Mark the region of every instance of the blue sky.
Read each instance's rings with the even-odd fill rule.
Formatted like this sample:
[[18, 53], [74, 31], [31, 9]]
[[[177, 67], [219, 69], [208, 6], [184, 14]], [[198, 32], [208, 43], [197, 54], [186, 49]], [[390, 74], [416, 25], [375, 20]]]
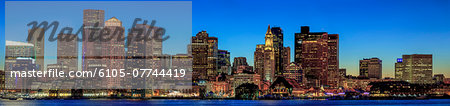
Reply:
[[[246, 57], [250, 65], [253, 65], [253, 53], [257, 44], [264, 44], [264, 35], [268, 24], [281, 27], [284, 31], [284, 46], [291, 46], [291, 60], [293, 60], [294, 37], [294, 33], [300, 32], [300, 26], [310, 26], [313, 32], [325, 31], [326, 32], [340, 34], [340, 68], [347, 68], [347, 74], [358, 75], [358, 68], [359, 60], [366, 58], [377, 57], [383, 60], [383, 76], [387, 76], [392, 77], [394, 72], [394, 61], [403, 54], [433, 54], [433, 70], [434, 74], [443, 73], [448, 77], [450, 76], [450, 66], [448, 61], [450, 60], [450, 50], [448, 46], [450, 43], [450, 1], [446, 0], [366, 0], [343, 0], [339, 1], [333, 0], [302, 0], [298, 1], [272, 0], [253, 1], [233, 0], [193, 0], [192, 5], [192, 29], [189, 30], [190, 36], [180, 35], [179, 41], [186, 41], [181, 38], [193, 36], [198, 32], [205, 29], [210, 35], [219, 38], [219, 48], [230, 51], [231, 53], [231, 60], [235, 57]], [[115, 16], [123, 20], [125, 28], [131, 27], [132, 18], [139, 17], [150, 19], [155, 18], [151, 15], [145, 14], [135, 11], [128, 11], [134, 8], [146, 8], [152, 6], [145, 6], [131, 2], [119, 3], [97, 3], [93, 4], [80, 2], [70, 4], [70, 6], [43, 4], [38, 5], [43, 8], [22, 7], [17, 7], [17, 11], [41, 11], [45, 10], [60, 11], [70, 14], [69, 16], [59, 16], [54, 12], [45, 12], [52, 15], [45, 17], [30, 17], [31, 14], [19, 14], [15, 13], [10, 16], [17, 20], [21, 19], [42, 20], [51, 20], [56, 19], [63, 24], [59, 26], [72, 26], [77, 28], [81, 25], [82, 19], [82, 9], [96, 7], [99, 9], [105, 9], [105, 14], [106, 18]], [[6, 36], [26, 36], [26, 26], [27, 21], [15, 24], [25, 28], [25, 29], [7, 29]], [[1, 55], [4, 55], [4, 46], [0, 46]], [[180, 52], [184, 52], [185, 47], [179, 47]], [[0, 44], [4, 45], [4, 39], [0, 39]], [[118, 8], [117, 5], [128, 7], [126, 8]], [[1, 31], [6, 28], [0, 28]]]
[[393, 76], [394, 72], [394, 65], [396, 58], [400, 58], [404, 54], [411, 54], [418, 53], [433, 54], [433, 68], [434, 73], [445, 73], [446, 77], [450, 77], [450, 50], [448, 46], [450, 43], [450, 1], [446, 0], [302, 0], [298, 1], [272, 0], [253, 1], [241, 0], [205, 0], [201, 1], [193, 1], [193, 34], [201, 30], [206, 30], [211, 36], [215, 36], [219, 38], [219, 48], [231, 51], [232, 58], [241, 56], [246, 57], [249, 64], [253, 65], [253, 53], [257, 44], [264, 44], [264, 37], [268, 24], [281, 27], [284, 31], [284, 46], [291, 46], [291, 61], [293, 61], [294, 33], [300, 32], [300, 26], [310, 26], [311, 31], [322, 31], [340, 34], [340, 68], [347, 68], [347, 73], [354, 75], [359, 75], [359, 60], [364, 58], [379, 57], [383, 62], [383, 76]]

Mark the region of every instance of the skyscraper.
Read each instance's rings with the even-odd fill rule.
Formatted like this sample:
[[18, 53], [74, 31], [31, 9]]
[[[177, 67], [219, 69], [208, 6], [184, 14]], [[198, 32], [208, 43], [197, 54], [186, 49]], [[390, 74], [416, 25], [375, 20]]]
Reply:
[[374, 78], [381, 79], [382, 77], [382, 61], [379, 59], [375, 57], [373, 58], [360, 60], [359, 65], [360, 73], [360, 77], [369, 78]]
[[232, 74], [231, 73], [231, 69], [230, 56], [230, 52], [229, 52], [226, 50], [218, 50], [218, 67], [220, 70], [219, 74], [220, 73]]
[[87, 9], [83, 11], [83, 26], [84, 24], [82, 36], [83, 37], [82, 48], [82, 64], [83, 70], [93, 70], [96, 68], [105, 68], [101, 61], [101, 56], [103, 55], [102, 50], [102, 45], [100, 41], [96, 40], [93, 39], [96, 38], [100, 35], [100, 30], [103, 28], [104, 24], [104, 10], [99, 10]]
[[208, 47], [208, 55], [207, 62], [208, 60], [207, 71], [207, 75], [209, 80], [214, 80], [216, 76], [220, 75], [219, 74], [218, 69], [218, 38], [214, 37], [208, 37], [207, 41]]
[[260, 77], [261, 80], [265, 80], [264, 65], [264, 46], [263, 44], [260, 44], [256, 45], [256, 48], [254, 54], [254, 64], [255, 72], [260, 75], [261, 79]]
[[265, 76], [264, 80], [267, 81], [271, 82], [274, 81], [276, 68], [275, 65], [276, 63], [275, 58], [275, 52], [273, 44], [274, 43], [273, 39], [274, 39], [272, 32], [269, 25], [265, 35], [265, 39], [264, 54], [264, 74], [265, 72], [264, 78]]
[[193, 68], [193, 75], [192, 80], [194, 81], [205, 80], [207, 79], [208, 61], [209, 46], [208, 43], [209, 35], [206, 31], [202, 31], [198, 33], [197, 32], [196, 36], [193, 36], [191, 40], [192, 42], [191, 47], [192, 51], [193, 63], [192, 62]]
[[78, 71], [78, 36], [73, 34], [59, 34], [57, 35], [63, 38], [68, 38], [64, 40], [57, 40], [57, 64], [64, 65], [68, 67], [68, 70], [66, 71]]
[[318, 87], [322, 85], [329, 85], [332, 87], [336, 87], [337, 78], [338, 70], [339, 62], [338, 64], [339, 59], [338, 52], [338, 34], [330, 34], [330, 35], [326, 32], [310, 32], [309, 26], [301, 26], [301, 33], [295, 33], [295, 63], [301, 65], [303, 70], [305, 70], [307, 81], [307, 86], [311, 86]]
[[[103, 64], [105, 64], [108, 69], [124, 69], [125, 67], [125, 45], [124, 40], [121, 40], [121, 38], [124, 38], [124, 30], [125, 30], [122, 26], [122, 22], [118, 19], [116, 17], [112, 17], [105, 22], [105, 26], [104, 29], [105, 31], [109, 31], [108, 34], [102, 35], [106, 38], [113, 38], [107, 41], [103, 42], [102, 43], [102, 51], [104, 54], [102, 60]], [[106, 82], [106, 86], [108, 86], [108, 88], [120, 87], [121, 85], [122, 79], [120, 78], [108, 78]]]
[[283, 39], [283, 30], [279, 27], [272, 27], [270, 30], [272, 34], [273, 43], [273, 47], [275, 63], [275, 76], [281, 76], [283, 72], [284, 68], [283, 66], [286, 65], [282, 63], [284, 63], [283, 57], [285, 50], [284, 52]]
[[397, 59], [397, 63], [395, 63], [395, 79], [406, 81], [412, 83], [426, 84], [433, 83], [433, 77], [432, 66], [433, 64], [432, 59], [432, 55], [430, 54], [413, 54], [411, 55], [403, 55], [402, 58]]
[[28, 43], [30, 43], [34, 45], [34, 58], [36, 62], [36, 66], [37, 65], [39, 66], [35, 69], [43, 71], [45, 66], [44, 67], [44, 63], [45, 57], [44, 59], [45, 45], [45, 30], [42, 28], [32, 28], [34, 29], [30, 29], [28, 33], [30, 37], [32, 37]]
[[[126, 61], [126, 70], [131, 71], [137, 69], [137, 70], [147, 68], [152, 69], [158, 69], [162, 64], [157, 60], [160, 59], [160, 53], [154, 53], [160, 51], [154, 51], [156, 47], [157, 48], [161, 48], [160, 46], [154, 45], [154, 41], [150, 40], [151, 41], [145, 40], [144, 41], [144, 37], [153, 36], [147, 33], [149, 33], [153, 30], [155, 30], [155, 27], [150, 27], [149, 25], [143, 24], [135, 24], [137, 25], [133, 28], [132, 28], [130, 32], [128, 32], [128, 36], [129, 38], [133, 38], [134, 40], [130, 42], [127, 42]], [[121, 52], [122, 48], [118, 45], [122, 45], [122, 42], [110, 42], [111, 46], [114, 45], [119, 47], [111, 47], [109, 48], [114, 49]], [[134, 83], [133, 82], [131, 86], [140, 87], [144, 87], [146, 83], [141, 81], [143, 81], [144, 80], [140, 80], [139, 82]], [[120, 53], [115, 53], [115, 54], [110, 57], [110, 58], [114, 58], [113, 60], [117, 62], [120, 62]], [[117, 26], [114, 28], [119, 29], [123, 27], [117, 27]], [[108, 26], [105, 28], [114, 27], [112, 26]], [[116, 65], [114, 64], [108, 63], [108, 64], [112, 65]], [[119, 66], [112, 66], [115, 67], [121, 67]], [[137, 38], [143, 38], [141, 39], [135, 39]], [[119, 57], [114, 57], [114, 56], [118, 56]]]
[[282, 57], [283, 58], [282, 61], [283, 59], [282, 63], [282, 67], [286, 67], [287, 66], [291, 63], [290, 58], [291, 54], [290, 51], [290, 47], [283, 47], [283, 51], [282, 54], [283, 52]]
[[329, 34], [328, 37], [328, 74], [329, 76], [328, 81], [328, 85], [332, 86], [333, 87], [338, 87], [339, 81], [340, 83], [339, 65], [339, 35], [337, 34]]

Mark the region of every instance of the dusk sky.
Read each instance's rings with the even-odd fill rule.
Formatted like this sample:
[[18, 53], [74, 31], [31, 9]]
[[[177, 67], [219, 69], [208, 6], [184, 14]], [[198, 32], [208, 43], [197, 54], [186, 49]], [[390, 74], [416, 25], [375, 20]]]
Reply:
[[394, 73], [394, 65], [396, 58], [400, 58], [404, 54], [433, 54], [433, 74], [444, 73], [446, 77], [450, 77], [450, 48], [447, 46], [450, 45], [450, 1], [446, 0], [343, 0], [339, 1], [333, 0], [282, 1], [272, 0], [268, 1], [224, 0], [206, 0], [202, 1], [193, 1], [193, 34], [205, 29], [212, 36], [219, 37], [219, 48], [231, 51], [231, 60], [235, 57], [247, 57], [247, 62], [253, 66], [253, 54], [257, 44], [264, 44], [264, 39], [268, 24], [281, 27], [284, 31], [284, 46], [291, 46], [291, 61], [293, 61], [294, 49], [294, 33], [300, 32], [300, 26], [310, 26], [312, 32], [322, 32], [335, 33], [340, 35], [340, 59], [340, 68], [347, 68], [347, 74], [359, 75], [359, 60], [364, 58], [379, 57], [383, 62], [383, 77], [393, 77]]
[[[347, 68], [347, 74], [359, 75], [359, 59], [377, 57], [383, 61], [383, 77], [393, 77], [396, 58], [400, 58], [403, 54], [433, 54], [433, 74], [445, 74], [446, 77], [450, 77], [450, 50], [448, 46], [450, 42], [450, 0], [444, 0], [346, 0], [340, 1], [328, 0], [288, 1], [266, 0], [258, 1], [226, 0], [193, 0], [192, 5], [192, 13], [178, 12], [184, 16], [193, 15], [188, 18], [181, 18], [171, 17], [179, 21], [165, 26], [174, 28], [187, 27], [178, 33], [170, 33], [171, 35], [184, 37], [171, 37], [176, 41], [187, 41], [199, 31], [206, 30], [210, 35], [219, 38], [219, 49], [231, 51], [231, 61], [235, 57], [246, 57], [249, 64], [253, 66], [253, 54], [257, 44], [264, 44], [265, 33], [268, 25], [281, 27], [284, 32], [284, 46], [291, 47], [291, 61], [294, 61], [294, 33], [300, 32], [300, 26], [310, 26], [312, 32], [327, 32], [331, 34], [339, 34], [340, 38], [339, 57], [341, 68]], [[129, 6], [141, 4], [134, 2], [115, 4], [88, 4], [93, 2], [84, 1], [69, 3], [63, 5], [47, 4], [53, 1], [46, 1], [38, 5], [30, 4], [40, 8], [36, 8], [32, 6], [21, 6], [13, 8], [6, 6], [6, 33], [5, 29], [5, 23], [1, 22], [0, 56], [1, 61], [0, 69], [3, 69], [4, 59], [4, 40], [24, 41], [27, 35], [28, 27], [25, 25], [33, 20], [46, 21], [56, 20], [61, 21], [60, 27], [70, 26], [77, 30], [82, 25], [82, 9], [105, 9], [105, 21], [113, 16], [123, 19], [124, 26], [127, 30], [135, 17], [153, 19], [153, 15], [131, 10], [144, 6]], [[35, 16], [37, 14], [21, 13], [30, 11], [43, 12], [51, 15]], [[186, 47], [177, 46], [177, 53], [185, 51]], [[170, 16], [157, 18], [157, 22], [162, 22]], [[162, 11], [148, 9], [149, 12]], [[180, 34], [190, 32], [189, 36]], [[127, 8], [121, 8], [116, 6], [128, 6]], [[61, 14], [53, 11], [63, 11]], [[9, 36], [21, 36], [15, 38]], [[186, 22], [192, 20], [192, 23]]]

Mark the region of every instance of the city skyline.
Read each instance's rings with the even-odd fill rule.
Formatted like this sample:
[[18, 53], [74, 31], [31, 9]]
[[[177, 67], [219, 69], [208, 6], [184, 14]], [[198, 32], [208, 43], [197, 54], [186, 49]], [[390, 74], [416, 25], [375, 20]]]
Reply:
[[[300, 26], [311, 26], [311, 32], [323, 32], [336, 33], [340, 34], [340, 68], [347, 68], [347, 74], [355, 75], [359, 75], [358, 60], [365, 58], [379, 57], [383, 62], [383, 77], [393, 77], [396, 59], [405, 54], [433, 54], [433, 74], [443, 74], [446, 76], [450, 76], [448, 72], [450, 66], [445, 65], [450, 58], [448, 49], [440, 49], [445, 47], [438, 45], [447, 45], [450, 37], [446, 36], [450, 34], [450, 31], [444, 29], [449, 25], [447, 20], [449, 16], [445, 6], [439, 6], [439, 2], [425, 3], [429, 11], [443, 14], [435, 14], [427, 13], [437, 19], [420, 22], [429, 18], [417, 18], [408, 20], [398, 21], [405, 17], [416, 15], [409, 13], [415, 10], [408, 10], [421, 3], [417, 1], [413, 1], [409, 3], [411, 5], [401, 5], [390, 10], [378, 11], [371, 10], [374, 14], [355, 18], [351, 18], [350, 13], [355, 12], [360, 12], [365, 10], [353, 10], [349, 12], [342, 12], [342, 10], [348, 10], [356, 7], [349, 7], [345, 9], [332, 10], [313, 10], [317, 7], [310, 6], [305, 10], [305, 14], [317, 15], [322, 14], [330, 17], [317, 19], [309, 18], [300, 18], [301, 15], [292, 15], [296, 13], [280, 11], [280, 16], [291, 15], [292, 17], [285, 20], [269, 17], [261, 17], [261, 19], [248, 20], [248, 18], [254, 18], [267, 13], [274, 13], [275, 9], [262, 6], [270, 3], [257, 3], [250, 7], [256, 7], [253, 11], [258, 10], [254, 13], [244, 14], [245, 11], [236, 11], [248, 8], [242, 5], [251, 4], [248, 2], [241, 2], [232, 5], [238, 5], [233, 8], [222, 10], [230, 3], [220, 4], [224, 1], [193, 1], [193, 14], [192, 33], [190, 37], [202, 30], [206, 30], [213, 37], [217, 37], [219, 41], [219, 48], [229, 51], [231, 60], [235, 57], [246, 57], [250, 66], [253, 66], [253, 52], [256, 45], [264, 43], [263, 37], [268, 24], [280, 27], [284, 30], [285, 42], [284, 46], [291, 48], [291, 62], [293, 62], [294, 34], [300, 32]], [[346, 27], [340, 26], [342, 22], [337, 22], [343, 18], [334, 19], [332, 11], [340, 13], [348, 13], [343, 17], [348, 19], [342, 21], [347, 22], [352, 19], [357, 19]], [[374, 19], [377, 23], [373, 22], [357, 23], [371, 16], [382, 14], [381, 12], [388, 12], [384, 15], [392, 15], [397, 17], [389, 20], [388, 16], [378, 16], [379, 19]], [[110, 18], [110, 16], [119, 16], [120, 14], [113, 14], [111, 10], [106, 9], [107, 16], [105, 20]], [[241, 17], [229, 16], [218, 18], [213, 17], [229, 14], [233, 14], [235, 12]], [[123, 21], [125, 28], [129, 27], [132, 21]], [[220, 6], [210, 10], [202, 9], [210, 6]], [[203, 3], [208, 3], [207, 7], [195, 6]], [[383, 6], [378, 3], [378, 5], [370, 5], [379, 9]], [[386, 6], [391, 7], [399, 3], [398, 1]], [[6, 31], [7, 35], [17, 34], [15, 32]], [[409, 12], [399, 15], [393, 14], [396, 12]], [[421, 39], [425, 36], [430, 36], [430, 39]], [[17, 38], [22, 42], [26, 35], [24, 34], [24, 38]], [[334, 2], [328, 2], [323, 5], [329, 5]], [[69, 25], [75, 28], [80, 27], [76, 25]], [[79, 17], [74, 19], [78, 21], [82, 21]], [[380, 37], [367, 39], [367, 37], [372, 37], [375, 36]], [[423, 26], [429, 26], [432, 25], [436, 26], [429, 28]], [[75, 10], [81, 14], [83, 10]], [[14, 30], [29, 30], [26, 28]], [[2, 52], [4, 55], [4, 46], [2, 46]], [[389, 26], [388, 22], [392, 22], [393, 25]], [[370, 28], [356, 28], [361, 26]], [[65, 23], [69, 21], [61, 21], [61, 23]], [[303, 2], [306, 4], [312, 3], [310, 2]], [[290, 8], [280, 8], [281, 10]], [[371, 42], [369, 42], [375, 40], [379, 42]], [[402, 6], [407, 9], [401, 9]], [[235, 39], [241, 36], [241, 39]], [[390, 45], [399, 45], [397, 47]], [[4, 40], [0, 44], [4, 44]], [[419, 44], [416, 42], [424, 42]], [[0, 68], [4, 68], [2, 64]], [[241, 47], [237, 48], [238, 44]], [[345, 3], [338, 3], [343, 5]]]
[[261, 2], [245, 1], [217, 1], [196, 0], [192, 1], [22, 1], [5, 1], [5, 33], [0, 42], [0, 98], [14, 100], [67, 99], [189, 99], [286, 100], [394, 100], [450, 99], [450, 73], [449, 69], [450, 51], [446, 45], [450, 45], [450, 13], [450, 6], [441, 5], [450, 1], [366, 1], [281, 1], [269, 0]]
[[291, 62], [294, 62], [294, 34], [300, 32], [300, 26], [310, 26], [312, 32], [320, 32], [337, 33], [340, 37], [340, 50], [339, 57], [340, 68], [347, 68], [347, 73], [355, 76], [359, 75], [359, 59], [377, 57], [383, 61], [383, 77], [394, 77], [394, 70], [396, 59], [401, 57], [404, 54], [433, 54], [433, 74], [437, 74], [441, 73], [446, 76], [450, 76], [450, 66], [447, 65], [450, 58], [450, 51], [445, 45], [450, 45], [450, 29], [450, 19], [450, 9], [448, 1], [421, 1], [417, 0], [409, 1], [359, 1], [355, 0], [343, 1], [333, 1], [329, 0], [319, 1], [282, 1], [284, 2], [272, 1], [258, 2], [246, 1], [232, 2], [224, 0], [214, 1], [202, 0], [204, 1], [193, 1], [193, 34], [205, 29], [212, 36], [219, 38], [219, 48], [227, 50], [231, 52], [231, 58], [238, 57], [246, 57], [248, 61], [249, 65], [253, 66], [253, 52], [257, 44], [264, 44], [265, 40], [261, 38], [265, 35], [268, 24], [275, 27], [281, 27], [284, 31], [284, 46], [289, 46], [291, 49]]

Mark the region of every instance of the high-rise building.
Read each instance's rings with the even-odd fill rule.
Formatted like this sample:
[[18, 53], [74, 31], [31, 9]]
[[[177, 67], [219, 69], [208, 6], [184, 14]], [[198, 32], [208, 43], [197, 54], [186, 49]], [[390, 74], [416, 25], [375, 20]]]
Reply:
[[382, 77], [382, 60], [379, 59], [375, 57], [373, 58], [360, 60], [359, 65], [360, 72], [360, 76], [358, 77], [369, 78], [374, 78], [381, 79]]
[[332, 86], [333, 87], [337, 87], [340, 81], [339, 66], [339, 35], [337, 34], [328, 34], [328, 76], [328, 85]]
[[37, 70], [41, 70], [41, 71], [45, 70], [44, 66], [44, 62], [45, 58], [44, 59], [45, 45], [45, 30], [42, 28], [33, 28], [28, 31], [29, 37], [31, 37], [31, 39], [27, 42], [34, 45], [34, 58], [36, 62], [36, 65], [38, 65]]
[[207, 71], [209, 67], [208, 59], [209, 53], [208, 55], [210, 49], [209, 48], [208, 39], [209, 41], [209, 35], [206, 31], [202, 31], [198, 33], [197, 32], [196, 36], [193, 36], [191, 40], [192, 42], [191, 47], [192, 51], [191, 49], [193, 60], [193, 64], [192, 62], [193, 68], [193, 75], [192, 79], [194, 82], [198, 82], [200, 80], [206, 80], [207, 78]]
[[403, 55], [402, 58], [398, 58], [396, 63], [395, 64], [395, 79], [406, 81], [411, 83], [426, 84], [433, 83], [432, 60], [432, 55], [430, 54], [414, 54], [410, 55]]
[[326, 32], [310, 32], [309, 26], [301, 26], [301, 32], [295, 34], [295, 53], [294, 57], [295, 63], [301, 65], [303, 70], [305, 70], [306, 75], [307, 79], [307, 86], [313, 86], [318, 87], [322, 85], [329, 85], [332, 87], [336, 87], [338, 80], [337, 78], [339, 62], [338, 45], [338, 34], [329, 34]]
[[218, 70], [218, 38], [214, 37], [210, 37], [207, 39], [208, 49], [208, 55], [207, 62], [208, 60], [207, 72], [208, 80], [213, 80], [221, 73]]
[[273, 44], [274, 43], [273, 39], [274, 39], [272, 32], [269, 25], [265, 35], [265, 39], [264, 54], [264, 74], [265, 72], [264, 79], [266, 81], [273, 82], [275, 77], [275, 73], [276, 69], [275, 65], [276, 63], [275, 58], [275, 52]]
[[[37, 65], [35, 59], [35, 49], [33, 44], [31, 43], [20, 42], [14, 41], [10, 41], [6, 40], [5, 43], [5, 62], [4, 71], [6, 75], [10, 75], [10, 71], [30, 71], [34, 69], [36, 69], [41, 66]], [[31, 83], [28, 82], [25, 78], [11, 77], [4, 77], [5, 84], [4, 87], [8, 89], [20, 89], [28, 87]]]
[[[105, 31], [109, 31], [107, 34], [103, 35], [106, 38], [112, 38], [112, 39], [102, 42], [102, 53], [103, 51], [102, 60], [103, 64], [105, 64], [108, 69], [124, 69], [125, 67], [125, 44], [124, 40], [121, 40], [121, 38], [124, 38], [124, 27], [122, 27], [122, 22], [118, 19], [116, 17], [112, 17], [105, 22], [105, 26], [104, 29]], [[107, 78], [107, 81], [105, 81], [107, 88], [122, 87], [122, 79], [120, 78]]]
[[104, 24], [104, 10], [85, 9], [84, 11], [83, 9], [83, 25], [85, 25], [85, 29], [87, 26], [87, 28], [94, 27], [96, 23], [100, 27], [102, 27]]
[[[134, 38], [142, 38], [141, 40], [137, 39], [130, 42], [127, 42], [126, 61], [125, 65], [126, 69], [131, 71], [137, 69], [156, 69], [161, 68], [158, 66], [162, 66], [161, 62], [157, 60], [160, 59], [160, 55], [159, 51], [154, 51], [156, 47], [157, 48], [161, 48], [160, 46], [154, 45], [154, 41], [152, 41], [144, 40], [144, 37], [153, 36], [149, 34], [155, 28], [145, 24], [136, 24], [136, 26], [130, 30], [132, 30], [132, 31], [128, 33], [128, 37]], [[132, 83], [131, 86], [140, 87], [142, 87], [146, 86], [144, 81], [143, 83], [140, 79], [139, 82]], [[120, 62], [120, 61], [119, 57], [114, 57], [114, 55], [119, 56], [122, 54], [117, 53], [112, 56], [111, 58], [117, 58], [112, 60], [116, 61]], [[120, 42], [112, 42], [113, 44], [111, 45], [117, 45], [115, 46], [122, 45], [122, 43]], [[112, 49], [117, 49], [115, 50], [122, 51], [121, 47], [109, 47]], [[109, 63], [108, 64], [112, 65], [116, 64]], [[113, 66], [116, 67], [121, 67], [119, 66]], [[115, 27], [118, 28], [122, 28], [120, 27]]]
[[289, 65], [290, 63], [290, 55], [291, 57], [290, 51], [290, 47], [283, 47], [283, 52], [282, 57], [283, 59], [282, 64], [283, 62], [282, 66], [285, 67]]
[[59, 34], [57, 35], [63, 38], [67, 38], [68, 39], [61, 40], [57, 40], [57, 64], [61, 64], [67, 66], [68, 68], [67, 72], [68, 71], [78, 71], [78, 36], [74, 34]]
[[103, 55], [102, 50], [102, 45], [101, 41], [93, 39], [99, 36], [100, 36], [100, 32], [102, 29], [104, 25], [104, 10], [100, 10], [86, 9], [87, 10], [83, 10], [83, 26], [84, 24], [82, 36], [83, 37], [82, 48], [82, 69], [85, 70], [95, 70], [95, 68], [106, 68], [104, 64], [102, 64], [101, 56]]
[[[283, 38], [283, 30], [279, 27], [272, 27], [270, 30], [272, 34], [273, 46], [272, 44], [273, 48], [275, 63], [275, 76], [281, 76], [283, 72], [284, 68], [283, 66], [285, 65], [283, 60], [284, 54]], [[269, 27], [270, 29], [270, 26]]]
[[226, 50], [218, 50], [218, 66], [220, 71], [218, 72], [221, 73], [231, 74], [231, 69], [230, 56], [230, 52], [229, 52]]
[[254, 53], [254, 64], [255, 72], [260, 75], [261, 79], [261, 80], [265, 80], [264, 65], [264, 45], [262, 44], [258, 44], [257, 46], [256, 44], [256, 49]]

